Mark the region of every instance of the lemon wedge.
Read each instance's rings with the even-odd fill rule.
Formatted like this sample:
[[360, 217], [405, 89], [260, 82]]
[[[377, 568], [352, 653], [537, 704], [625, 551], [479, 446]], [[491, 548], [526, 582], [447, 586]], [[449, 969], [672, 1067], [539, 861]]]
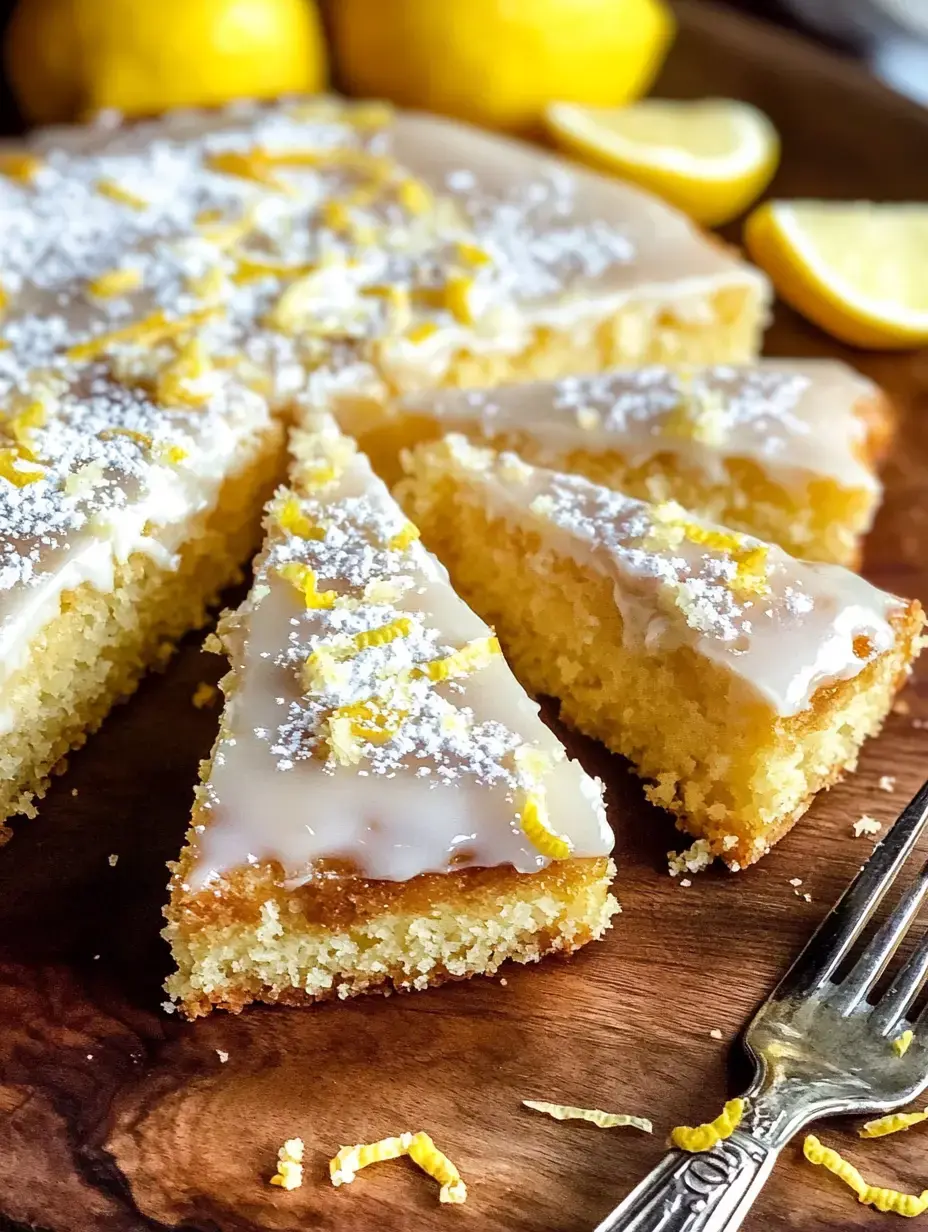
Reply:
[[744, 239], [751, 257], [767, 272], [783, 299], [834, 337], [856, 346], [875, 349], [904, 349], [928, 342], [928, 204], [877, 204], [868, 202], [770, 201], [753, 211], [745, 225]]
[[624, 108], [599, 108], [552, 102], [546, 111], [547, 128], [558, 145], [594, 165], [616, 173], [660, 195], [704, 225], [718, 225], [740, 214], [767, 186], [779, 161], [779, 138], [772, 124], [763, 113], [748, 104], [724, 99], [683, 102], [649, 99]]

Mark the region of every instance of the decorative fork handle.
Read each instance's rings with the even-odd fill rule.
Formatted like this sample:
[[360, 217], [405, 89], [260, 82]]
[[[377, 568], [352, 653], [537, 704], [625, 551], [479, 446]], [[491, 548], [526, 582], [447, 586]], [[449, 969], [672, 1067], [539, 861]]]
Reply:
[[737, 1129], [730, 1137], [702, 1153], [688, 1153], [678, 1150], [670, 1151], [657, 1166], [597, 1228], [594, 1232], [735, 1232], [767, 1178], [780, 1152], [780, 1144], [769, 1145]]

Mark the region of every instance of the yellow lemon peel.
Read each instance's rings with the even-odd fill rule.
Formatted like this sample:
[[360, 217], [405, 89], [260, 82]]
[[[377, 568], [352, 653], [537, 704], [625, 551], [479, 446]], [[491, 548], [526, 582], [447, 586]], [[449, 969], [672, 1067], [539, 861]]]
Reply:
[[139, 211], [147, 209], [149, 204], [145, 199], [125, 188], [115, 181], [110, 179], [101, 179], [96, 184], [96, 191], [101, 195], [113, 201]]
[[411, 177], [400, 182], [396, 191], [397, 199], [406, 211], [415, 216], [423, 215], [431, 209], [434, 203], [434, 198], [430, 189], [421, 181]]
[[823, 1166], [850, 1187], [857, 1196], [860, 1203], [875, 1206], [879, 1211], [896, 1213], [905, 1217], [915, 1217], [928, 1210], [928, 1189], [918, 1195], [906, 1194], [894, 1189], [874, 1186], [865, 1181], [859, 1171], [836, 1151], [823, 1145], [815, 1135], [809, 1134], [804, 1139], [803, 1152], [806, 1159], [814, 1165]]
[[306, 277], [318, 271], [319, 267], [315, 262], [297, 265], [256, 259], [249, 257], [240, 257], [236, 263], [236, 267], [231, 276], [233, 282], [242, 285], [265, 278], [272, 277], [276, 279], [289, 280]]
[[123, 295], [138, 288], [142, 282], [142, 274], [138, 269], [124, 268], [106, 271], [91, 281], [88, 285], [88, 292], [96, 298], [111, 298]]
[[359, 1171], [373, 1163], [409, 1156], [416, 1164], [440, 1185], [439, 1199], [443, 1203], [459, 1204], [466, 1200], [466, 1187], [457, 1168], [445, 1154], [438, 1149], [429, 1135], [421, 1131], [414, 1134], [408, 1132], [373, 1143], [341, 1148], [329, 1165], [332, 1184], [337, 1187], [352, 1182]]
[[301, 1187], [303, 1178], [303, 1162], [304, 1144], [301, 1138], [288, 1139], [279, 1149], [277, 1168], [269, 1183], [287, 1190], [291, 1190]]
[[768, 549], [766, 545], [746, 543], [742, 535], [715, 527], [702, 525], [686, 518], [683, 509], [673, 501], [655, 506], [654, 517], [659, 526], [655, 529], [667, 528], [682, 533], [682, 537], [694, 544], [729, 555], [736, 566], [735, 574], [730, 583], [731, 589], [758, 595], [768, 593], [770, 588], [767, 579], [767, 567]]
[[421, 537], [419, 529], [412, 522], [407, 521], [401, 529], [388, 540], [387, 546], [389, 550], [396, 551], [403, 551]]
[[290, 493], [283, 501], [276, 512], [276, 519], [280, 528], [286, 532], [307, 540], [322, 541], [327, 537], [325, 528], [312, 522], [310, 518], [301, 511], [298, 499]]
[[153, 443], [150, 435], [133, 429], [119, 426], [105, 429], [99, 433], [99, 440], [109, 440], [115, 437], [125, 437], [141, 447], [151, 449]]
[[723, 1111], [714, 1121], [702, 1124], [696, 1127], [680, 1126], [673, 1129], [670, 1136], [673, 1145], [683, 1150], [696, 1153], [710, 1150], [715, 1144], [730, 1137], [741, 1121], [746, 1107], [746, 1101], [740, 1097], [726, 1102]]
[[217, 173], [250, 180], [273, 190], [286, 191], [287, 185], [275, 174], [273, 162], [260, 146], [248, 151], [240, 151], [230, 150], [213, 153], [206, 157], [205, 164], [208, 169]]
[[485, 250], [477, 245], [459, 240], [455, 247], [456, 254], [459, 261], [473, 267], [481, 267], [491, 263], [492, 258]]
[[408, 716], [408, 711], [386, 705], [375, 699], [365, 701], [346, 705], [333, 710], [328, 720], [329, 735], [327, 742], [334, 756], [345, 764], [352, 764], [360, 759], [361, 754], [356, 742], [361, 740], [374, 744], [386, 744], [396, 736]]
[[631, 1127], [646, 1133], [653, 1133], [653, 1126], [650, 1120], [627, 1114], [610, 1113], [597, 1109], [590, 1109], [541, 1101], [523, 1100], [523, 1105], [529, 1108], [546, 1114], [556, 1120], [580, 1120], [594, 1124], [600, 1128]]
[[278, 572], [285, 580], [289, 581], [301, 595], [307, 609], [330, 609], [335, 606], [337, 595], [333, 590], [318, 591], [316, 573], [309, 565], [299, 562], [288, 562], [278, 567]]
[[149, 346], [178, 337], [220, 314], [220, 309], [213, 305], [176, 318], [169, 318], [161, 310], [119, 329], [102, 334], [70, 347], [65, 353], [67, 359], [78, 362], [95, 359], [109, 351], [113, 346], [125, 343]]
[[359, 650], [385, 645], [400, 638], [409, 636], [413, 628], [413, 621], [408, 617], [402, 616], [382, 626], [355, 634], [351, 639], [354, 646]]
[[892, 1045], [893, 1049], [900, 1058], [904, 1056], [913, 1041], [914, 1035], [912, 1029], [906, 1029], [900, 1036], [893, 1040]]
[[407, 340], [414, 344], [418, 344], [427, 340], [432, 337], [440, 330], [436, 323], [429, 321], [423, 321], [412, 326], [408, 329], [405, 336]]
[[178, 406], [189, 408], [199, 408], [209, 401], [210, 392], [194, 386], [212, 371], [213, 365], [200, 338], [194, 337], [183, 344], [175, 357], [162, 368], [155, 382], [155, 397], [159, 404], [166, 407]]
[[31, 184], [44, 164], [40, 158], [32, 154], [24, 153], [9, 153], [0, 155], [0, 175], [24, 184]]
[[413, 669], [412, 676], [417, 677], [426, 677], [436, 683], [455, 677], [469, 675], [487, 665], [501, 651], [498, 639], [491, 635], [474, 641], [444, 657], [429, 662], [420, 667]]
[[20, 464], [24, 462], [34, 462], [34, 459], [27, 456], [27, 451], [19, 444], [14, 446], [0, 448], [0, 477], [6, 480], [16, 487], [21, 488], [45, 478], [45, 471], [41, 469], [22, 469]]
[[567, 859], [574, 848], [568, 836], [558, 834], [550, 827], [545, 799], [541, 793], [529, 793], [522, 808], [520, 817], [522, 830], [539, 852], [552, 859], [559, 860]]
[[907, 1130], [913, 1126], [928, 1120], [928, 1109], [920, 1112], [890, 1114], [874, 1120], [866, 1122], [858, 1132], [860, 1137], [866, 1139], [880, 1137]]

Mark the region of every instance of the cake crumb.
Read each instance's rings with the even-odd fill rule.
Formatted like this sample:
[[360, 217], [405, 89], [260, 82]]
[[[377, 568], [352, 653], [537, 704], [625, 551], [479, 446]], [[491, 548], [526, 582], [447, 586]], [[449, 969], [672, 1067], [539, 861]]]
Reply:
[[303, 1179], [303, 1161], [304, 1144], [302, 1139], [297, 1137], [285, 1141], [278, 1151], [278, 1158], [277, 1171], [270, 1179], [270, 1184], [275, 1185], [287, 1190], [291, 1190], [301, 1187]]
[[505, 977], [501, 977], [499, 981], [499, 984], [504, 987], [508, 985], [508, 981]]
[[864, 813], [857, 821], [853, 823], [852, 829], [855, 837], [860, 837], [863, 835], [873, 836], [879, 833], [881, 829], [881, 823], [874, 818]]
[[219, 1059], [220, 1063], [226, 1063], [229, 1059], [230, 1054], [226, 1051], [217, 1048], [215, 1051]]
[[176, 1006], [172, 1001], [166, 1000], [161, 1003], [161, 1007], [164, 1012], [168, 1014], [174, 1014], [176, 1011]]
[[111, 867], [115, 867], [117, 863], [119, 858], [118, 854], [113, 853], [108, 856], [108, 862]]
[[686, 888], [691, 887], [692, 883], [691, 879], [687, 878], [683, 878], [679, 883], [681, 887]]
[[71, 796], [75, 798], [78, 794], [78, 787], [77, 789], [76, 787], [71, 789]]
[[713, 857], [708, 840], [704, 839], [697, 839], [690, 847], [678, 854], [671, 851], [667, 853], [669, 875], [674, 877], [685, 871], [696, 873], [700, 872], [712, 863]]
[[218, 697], [218, 690], [215, 686], [205, 682], [201, 682], [197, 687], [191, 699], [194, 707], [198, 709], [202, 709], [213, 705]]
[[796, 887], [802, 885], [802, 879], [797, 877], [789, 879], [789, 885]]
[[910, 704], [906, 699], [898, 699], [892, 707], [892, 713], [904, 716], [910, 714], [911, 709]]
[[894, 792], [896, 785], [896, 776], [888, 775], [882, 775], [878, 782], [878, 787], [882, 790], [888, 792]]
[[710, 1038], [717, 1040], [721, 1040], [723, 1036], [721, 1029], [717, 1028], [714, 1028], [709, 1031]]
[[801, 896], [805, 902], [810, 903], [812, 902], [812, 895], [808, 892], [803, 892]]

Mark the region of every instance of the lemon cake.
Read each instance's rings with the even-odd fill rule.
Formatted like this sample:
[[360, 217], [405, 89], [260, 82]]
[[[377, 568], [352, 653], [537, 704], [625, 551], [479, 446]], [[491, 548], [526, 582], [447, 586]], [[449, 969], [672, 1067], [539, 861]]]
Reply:
[[507, 958], [530, 962], [551, 951], [570, 952], [604, 932], [618, 906], [608, 889], [614, 869], [600, 786], [568, 758], [507, 666], [492, 631], [453, 593], [443, 567], [427, 552], [383, 483], [329, 418], [296, 435], [292, 485], [270, 503], [253, 588], [241, 608], [220, 621], [219, 636], [230, 660], [220, 732], [198, 790], [187, 845], [173, 869], [166, 933], [178, 967], [167, 988], [191, 1018], [219, 1007], [236, 1011], [252, 1000], [295, 1003], [374, 990], [411, 989], [494, 970]]
[[590, 365], [643, 356], [742, 358], [756, 347], [768, 295], [764, 277], [704, 239], [680, 216], [650, 198], [519, 146], [443, 121], [324, 99], [278, 106], [238, 105], [223, 112], [182, 112], [136, 127], [45, 130], [24, 146], [0, 148], [0, 204], [5, 228], [0, 274], [0, 636], [0, 825], [17, 810], [31, 811], [53, 768], [180, 633], [202, 619], [206, 606], [248, 555], [262, 502], [281, 466], [281, 435], [272, 418], [326, 402], [336, 387], [395, 393], [465, 379], [561, 373], [577, 358]]
[[675, 812], [680, 827], [708, 842], [709, 850], [736, 869], [757, 860], [807, 809], [815, 794], [854, 766], [862, 740], [878, 731], [917, 651], [924, 618], [919, 604], [892, 597], [839, 565], [796, 561], [777, 547], [699, 519], [672, 502], [648, 505], [576, 476], [533, 467], [511, 454], [497, 454], [454, 435], [414, 450], [399, 494], [428, 546], [445, 562], [460, 593], [496, 630], [517, 677], [532, 691], [560, 698], [563, 719], [628, 757], [648, 786], [649, 799]]
[[451, 431], [498, 450], [510, 450], [533, 464], [584, 475], [601, 484], [648, 501], [674, 500], [699, 515], [779, 544], [793, 555], [855, 566], [882, 495], [875, 467], [885, 452], [892, 430], [892, 412], [876, 385], [835, 360], [774, 360], [747, 365], [676, 369], [658, 365], [487, 389], [443, 390], [397, 398], [386, 409], [345, 392], [334, 407], [344, 429], [355, 435], [377, 470], [390, 483], [401, 476], [400, 452]]

